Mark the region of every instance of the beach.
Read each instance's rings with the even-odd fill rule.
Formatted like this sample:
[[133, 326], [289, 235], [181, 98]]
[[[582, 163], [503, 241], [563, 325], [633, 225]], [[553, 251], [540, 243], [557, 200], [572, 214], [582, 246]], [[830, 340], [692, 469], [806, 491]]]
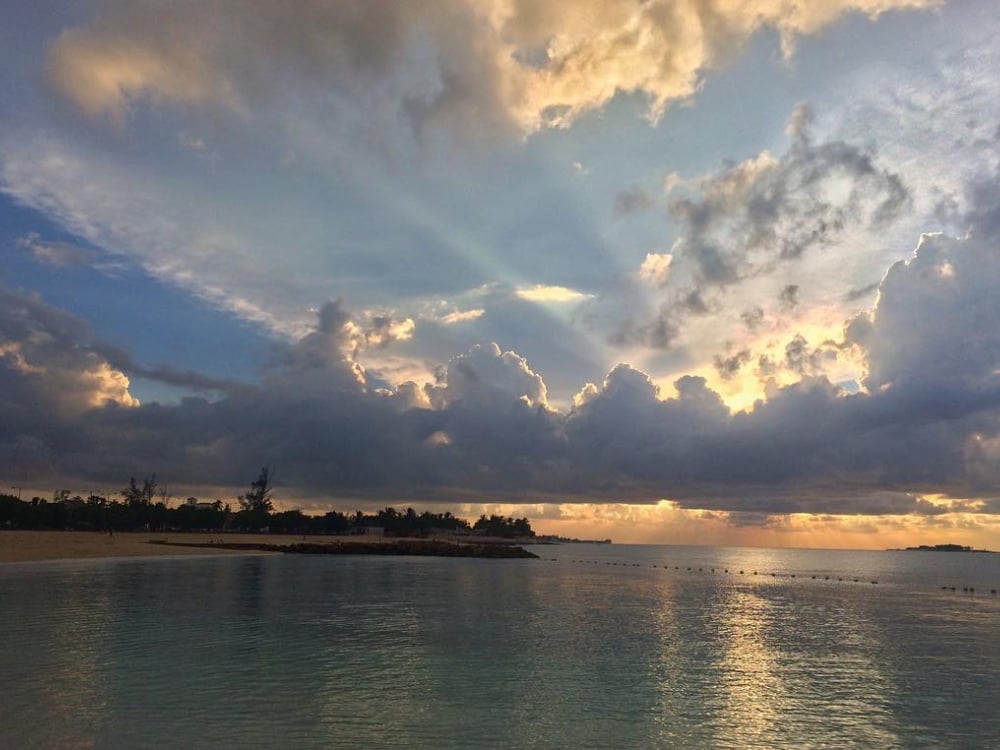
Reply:
[[[477, 537], [474, 544], [469, 539], [459, 545], [437, 539], [391, 538], [375, 536], [334, 536], [324, 535], [176, 532], [116, 532], [112, 535], [105, 532], [73, 531], [13, 530], [0, 532], [0, 563], [119, 557], [246, 554], [275, 554], [286, 550], [266, 549], [273, 547], [289, 547], [287, 551], [316, 552], [316, 546], [341, 548], [345, 545], [365, 547], [365, 553], [410, 554], [430, 554], [436, 556], [450, 556], [454, 546], [461, 546], [467, 554], [457, 556], [502, 557], [520, 556], [504, 551], [516, 548], [505, 540], [489, 537]], [[313, 549], [292, 549], [293, 544], [301, 548], [304, 542]]]
[[[0, 531], [0, 562], [23, 562], [47, 560], [155, 556], [248, 554], [247, 550], [214, 549], [210, 546], [186, 547], [179, 544], [193, 544], [206, 545], [212, 540], [228, 543], [249, 544], [265, 542], [280, 545], [304, 541], [302, 535], [267, 535], [228, 533], [115, 532], [112, 536], [105, 532], [73, 531], [14, 531]], [[327, 537], [306, 537], [311, 540], [325, 540]], [[167, 541], [167, 545], [149, 543]], [[344, 541], [348, 537], [337, 537], [338, 541]], [[267, 551], [258, 554], [274, 554]]]

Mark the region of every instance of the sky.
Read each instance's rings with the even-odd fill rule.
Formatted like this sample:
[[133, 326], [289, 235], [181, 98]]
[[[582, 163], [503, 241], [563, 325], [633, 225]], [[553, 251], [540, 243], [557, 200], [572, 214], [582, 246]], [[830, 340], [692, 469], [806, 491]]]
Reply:
[[110, 492], [151, 473], [171, 496], [234, 499], [266, 464], [274, 468], [277, 506], [315, 512], [396, 507], [527, 516], [539, 532], [628, 542], [878, 548], [945, 542], [1000, 549], [1000, 22], [992, 0], [423, 0], [210, 0], [53, 0], [2, 4], [0, 22], [0, 483], [23, 494]]

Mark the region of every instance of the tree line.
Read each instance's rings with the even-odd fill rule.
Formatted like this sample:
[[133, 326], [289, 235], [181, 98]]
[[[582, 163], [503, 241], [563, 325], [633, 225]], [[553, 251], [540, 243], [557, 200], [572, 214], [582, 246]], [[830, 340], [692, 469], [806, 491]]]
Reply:
[[274, 511], [272, 473], [270, 467], [264, 467], [247, 492], [239, 496], [235, 506], [221, 501], [205, 502], [190, 497], [171, 508], [171, 497], [159, 487], [155, 475], [137, 481], [134, 476], [118, 493], [121, 500], [94, 492], [85, 497], [66, 490], [55, 491], [51, 500], [38, 497], [23, 501], [14, 495], [0, 493], [0, 529], [33, 529], [113, 531], [231, 531], [291, 534], [335, 534], [340, 535], [378, 533], [386, 536], [419, 537], [444, 532], [461, 535], [471, 534], [510, 538], [530, 538], [536, 536], [527, 518], [516, 519], [497, 515], [482, 516], [473, 523], [449, 513], [416, 512], [412, 507], [402, 512], [390, 506], [373, 513], [344, 513], [334, 510], [321, 515], [308, 515], [299, 510]]

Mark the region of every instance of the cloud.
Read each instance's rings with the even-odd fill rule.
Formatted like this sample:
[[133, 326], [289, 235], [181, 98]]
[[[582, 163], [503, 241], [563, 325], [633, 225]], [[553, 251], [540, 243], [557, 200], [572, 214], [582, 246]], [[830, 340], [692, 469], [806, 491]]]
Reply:
[[111, 276], [122, 268], [121, 264], [103, 259], [96, 251], [71, 243], [46, 241], [37, 232], [30, 232], [17, 240], [17, 246], [31, 255], [32, 259], [41, 264], [60, 269], [76, 267], [86, 267], [94, 269]]
[[779, 295], [779, 299], [783, 307], [788, 308], [793, 308], [797, 306], [799, 302], [798, 296], [800, 288], [798, 284], [788, 284], [783, 287]]
[[742, 349], [734, 353], [726, 356], [720, 355], [716, 355], [713, 359], [714, 366], [720, 377], [726, 380], [731, 379], [737, 375], [744, 365], [748, 363], [752, 357], [751, 353], [749, 349]]
[[360, 392], [369, 385], [369, 374], [357, 358], [366, 351], [385, 348], [394, 342], [405, 341], [412, 337], [415, 324], [410, 318], [398, 319], [385, 315], [351, 316], [340, 299], [324, 304], [318, 312], [318, 323], [315, 329], [293, 343], [280, 346], [277, 360], [269, 381], [271, 387], [286, 387], [298, 391], [320, 394], [341, 391]]
[[877, 290], [879, 285], [877, 281], [866, 286], [850, 289], [844, 296], [844, 301], [848, 302], [852, 302], [868, 298]]
[[764, 320], [764, 312], [762, 308], [758, 307], [754, 307], [741, 313], [740, 318], [749, 331], [754, 332], [760, 327]]
[[[910, 207], [910, 195], [900, 176], [879, 166], [872, 152], [839, 140], [814, 141], [811, 130], [813, 115], [808, 105], [798, 105], [791, 116], [789, 129], [792, 139], [786, 151], [777, 157], [766, 152], [685, 183], [685, 195], [669, 205], [680, 234], [668, 254], [648, 254], [636, 277], [660, 292], [655, 298], [645, 293], [637, 302], [631, 294], [617, 294], [617, 310], [605, 311], [606, 324], [611, 330], [608, 341], [615, 346], [641, 346], [661, 350], [693, 344], [687, 332], [698, 327], [691, 320], [722, 311], [737, 285], [745, 296], [774, 288], [779, 268], [798, 265], [821, 249], [842, 254], [865, 242], [871, 242]], [[785, 283], [774, 292], [784, 312], [798, 307], [802, 290], [800, 283]], [[759, 304], [745, 310], [740, 319], [751, 333], [756, 332], [765, 320], [765, 309]]]
[[514, 352], [502, 352], [498, 345], [494, 343], [487, 346], [475, 346], [470, 351], [451, 360], [448, 364], [443, 377], [444, 385], [429, 388], [431, 403], [437, 408], [442, 408], [457, 402], [474, 403], [494, 403], [507, 400], [520, 400], [532, 407], [544, 407], [547, 403], [547, 389], [541, 377], [530, 369], [525, 359]]
[[868, 369], [864, 384], [872, 391], [888, 387], [903, 388], [935, 383], [969, 392], [994, 389], [1000, 385], [1000, 310], [995, 301], [995, 286], [1000, 278], [1000, 261], [997, 254], [998, 235], [991, 233], [956, 239], [939, 234], [923, 236], [910, 259], [893, 264], [880, 284], [878, 302], [872, 311], [859, 314], [848, 326], [847, 341], [862, 347], [866, 354]]
[[576, 302], [586, 299], [590, 296], [579, 291], [562, 286], [544, 285], [537, 284], [529, 288], [522, 288], [515, 291], [516, 296], [527, 301], [539, 303], [559, 303]]
[[655, 287], [664, 287], [669, 279], [671, 266], [673, 261], [673, 256], [669, 254], [659, 253], [648, 253], [645, 258], [639, 269], [638, 276], [641, 280]]
[[476, 308], [463, 311], [456, 310], [446, 314], [440, 318], [441, 322], [450, 325], [475, 320], [481, 317], [485, 312], [484, 308]]
[[[389, 316], [351, 315], [340, 302], [322, 306], [312, 332], [279, 349], [262, 381], [221, 392], [216, 399], [191, 398], [174, 405], [136, 405], [124, 397], [122, 376], [79, 320], [28, 296], [6, 292], [0, 314], [3, 337], [0, 454], [22, 457], [15, 471], [118, 481], [131, 472], [150, 471], [199, 483], [240, 484], [264, 461], [279, 466], [289, 484], [323, 494], [394, 502], [421, 499], [525, 502], [590, 500], [650, 503], [666, 498], [685, 508], [767, 515], [801, 513], [937, 516], [949, 512], [995, 512], [994, 504], [946, 499], [997, 496], [997, 474], [990, 468], [1000, 445], [1000, 315], [992, 292], [1000, 282], [995, 236], [982, 230], [962, 239], [926, 235], [909, 261], [895, 265], [883, 279], [874, 309], [847, 322], [844, 342], [811, 345], [803, 334], [788, 341], [782, 367], [800, 373], [797, 383], [773, 385], [752, 410], [733, 414], [703, 377], [677, 377], [669, 394], [635, 366], [617, 365], [601, 383], [584, 385], [571, 407], [561, 411], [549, 406], [546, 383], [524, 357], [493, 344], [475, 347], [441, 367], [435, 384], [378, 384], [354, 356], [394, 326]], [[850, 394], [816, 373], [815, 358], [855, 347], [868, 364], [867, 391]], [[753, 360], [741, 348], [720, 359], [721, 368], [738, 370]], [[40, 387], [36, 369], [51, 374]]]
[[645, 210], [653, 206], [655, 201], [645, 190], [640, 187], [632, 187], [617, 194], [615, 198], [614, 210], [616, 214], [622, 216], [637, 213]]
[[121, 371], [112, 366], [90, 342], [87, 326], [77, 318], [46, 305], [39, 297], [22, 294], [0, 286], [0, 387], [4, 416], [12, 424], [23, 424], [47, 414], [60, 417], [74, 415], [108, 404], [125, 407], [137, 406], [138, 402], [129, 391], [129, 380]]
[[442, 119], [468, 127], [503, 120], [524, 131], [568, 125], [583, 114], [603, 107], [619, 92], [645, 95], [650, 117], [656, 120], [669, 104], [696, 92], [703, 71], [721, 64], [759, 29], [772, 28], [779, 33], [784, 53], [790, 54], [798, 36], [816, 33], [848, 12], [861, 12], [874, 17], [889, 9], [928, 7], [930, 0], [851, 0], [791, 6], [783, 0], [746, 4], [696, 0], [636, 4], [630, 0], [579, 0], [541, 5], [527, 1], [442, 0], [431, 7], [388, 0], [349, 0], [333, 4], [310, 0], [289, 5], [270, 0], [231, 0], [184, 6], [164, 0], [136, 5], [125, 0], [107, 0], [96, 19], [61, 33], [49, 50], [48, 75], [54, 86], [84, 111], [123, 123], [140, 102], [246, 110], [265, 100], [296, 101], [286, 93], [289, 81], [306, 81], [341, 98], [364, 101], [372, 114], [406, 119], [417, 126]]
[[789, 131], [794, 137], [788, 150], [777, 159], [766, 152], [702, 178], [699, 196], [675, 201], [670, 207], [683, 232], [673, 251], [694, 263], [698, 282], [705, 287], [727, 286], [772, 270], [779, 264], [796, 260], [810, 251], [832, 245], [856, 226], [876, 230], [893, 222], [909, 206], [909, 192], [899, 175], [878, 167], [873, 155], [842, 140], [813, 144], [808, 126], [812, 116], [804, 117], [802, 105], [794, 111]]
[[649, 319], [637, 320], [631, 316], [619, 323], [608, 338], [609, 343], [618, 347], [625, 347], [638, 344], [648, 348], [665, 350], [670, 347], [680, 333], [680, 328], [671, 310], [661, 309], [660, 314]]

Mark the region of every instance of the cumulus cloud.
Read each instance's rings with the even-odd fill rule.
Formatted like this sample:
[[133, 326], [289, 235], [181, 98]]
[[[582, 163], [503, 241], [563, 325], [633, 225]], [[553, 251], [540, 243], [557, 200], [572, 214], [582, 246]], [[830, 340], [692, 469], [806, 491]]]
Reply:
[[46, 305], [40, 298], [15, 292], [0, 286], [0, 390], [5, 416], [14, 423], [30, 422], [33, 412], [43, 409], [54, 415], [74, 415], [108, 404], [125, 407], [137, 406], [138, 402], [129, 391], [129, 379], [124, 373], [111, 365], [91, 343], [86, 325], [75, 317]]
[[442, 376], [443, 384], [429, 388], [431, 403], [439, 409], [457, 402], [477, 404], [520, 400], [532, 407], [545, 407], [547, 403], [547, 389], [540, 375], [532, 371], [525, 359], [512, 351], [503, 352], [495, 342], [487, 346], [476, 345], [470, 351], [451, 360]]
[[720, 64], [759, 29], [772, 28], [779, 33], [784, 53], [790, 54], [798, 36], [815, 33], [848, 12], [861, 12], [874, 17], [889, 9], [927, 7], [931, 0], [846, 0], [796, 5], [781, 0], [747, 3], [695, 0], [637, 3], [626, 0], [580, 0], [543, 4], [518, 0], [443, 0], [430, 4], [372, 0], [331, 3], [309, 0], [288, 5], [270, 0], [223, 0], [211, 3], [148, 2], [138, 6], [125, 0], [106, 0], [99, 16], [86, 24], [64, 31], [51, 46], [48, 71], [53, 84], [88, 114], [106, 114], [121, 123], [140, 100], [199, 106], [223, 106], [239, 112], [264, 99], [280, 98], [289, 79], [307, 80], [340, 96], [366, 101], [371, 112], [388, 111], [417, 123], [443, 118], [464, 123], [504, 120], [525, 131], [570, 125], [581, 114], [601, 108], [619, 92], [644, 94], [651, 118], [659, 118], [669, 103], [693, 95], [704, 70]]
[[278, 366], [272, 373], [271, 381], [273, 385], [283, 385], [300, 390], [304, 388], [321, 392], [329, 390], [364, 390], [369, 384], [369, 375], [357, 358], [367, 350], [383, 348], [396, 341], [405, 341], [412, 336], [416, 324], [410, 318], [396, 319], [386, 315], [370, 315], [359, 319], [349, 313], [341, 300], [324, 303], [318, 312], [318, 323], [315, 329], [293, 343], [282, 347], [278, 359]]
[[923, 236], [911, 258], [894, 264], [880, 283], [878, 301], [872, 311], [859, 314], [847, 327], [847, 341], [865, 349], [868, 367], [865, 383], [871, 391], [890, 387], [900, 388], [929, 383], [939, 383], [968, 390], [994, 389], [1000, 385], [1000, 313], [995, 292], [1000, 275], [1000, 260], [997, 253], [998, 234], [988, 233], [957, 239], [938, 234]]

